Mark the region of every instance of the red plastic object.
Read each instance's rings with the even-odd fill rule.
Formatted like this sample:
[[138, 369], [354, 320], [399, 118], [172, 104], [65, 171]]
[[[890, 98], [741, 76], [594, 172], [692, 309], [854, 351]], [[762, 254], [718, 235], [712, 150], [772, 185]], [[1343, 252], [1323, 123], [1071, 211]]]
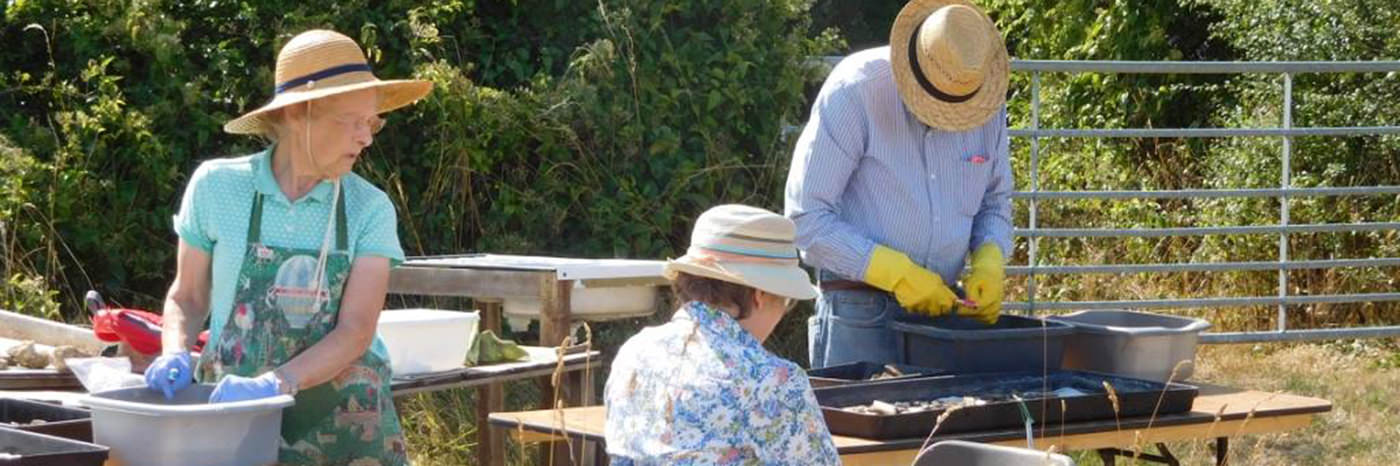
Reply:
[[[110, 342], [125, 342], [139, 353], [151, 355], [160, 353], [162, 348], [161, 338], [162, 320], [161, 316], [145, 310], [117, 308], [106, 308], [98, 311], [92, 319], [94, 333], [99, 340]], [[201, 351], [208, 339], [208, 331], [203, 331], [199, 336], [195, 351]]]

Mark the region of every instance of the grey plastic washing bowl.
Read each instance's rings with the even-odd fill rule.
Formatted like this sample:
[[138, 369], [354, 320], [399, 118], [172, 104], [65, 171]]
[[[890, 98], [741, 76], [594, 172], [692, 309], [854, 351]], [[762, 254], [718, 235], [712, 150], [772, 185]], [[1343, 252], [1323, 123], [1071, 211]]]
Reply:
[[955, 316], [930, 317], [910, 315], [890, 323], [896, 334], [896, 342], [903, 364], [932, 368], [959, 374], [975, 373], [1055, 370], [1061, 367], [1063, 339], [1075, 330], [1064, 323], [1011, 315], [1002, 315], [995, 325], [989, 326], [972, 319]]
[[966, 441], [949, 440], [939, 442], [924, 450], [917, 456], [913, 464], [915, 466], [937, 466], [948, 465], [971, 466], [1071, 466], [1075, 464], [1072, 459], [1064, 455], [1029, 449], [985, 444]]
[[1189, 380], [1193, 373], [1196, 348], [1200, 333], [1211, 326], [1207, 321], [1200, 319], [1122, 310], [1088, 310], [1046, 319], [1071, 325], [1076, 331], [1065, 340], [1064, 366], [1068, 368], [1117, 374], [1135, 378], [1165, 382], [1180, 361], [1188, 361], [1180, 366], [1173, 381]]
[[166, 400], [162, 393], [143, 387], [129, 388], [94, 393], [81, 400], [91, 409], [94, 442], [111, 448], [111, 457], [120, 464], [139, 465], [258, 465], [276, 463], [279, 448], [282, 409], [294, 404], [293, 396], [285, 395], [257, 400], [212, 404], [207, 402], [214, 385], [204, 384], [191, 386], [178, 392], [173, 400]]

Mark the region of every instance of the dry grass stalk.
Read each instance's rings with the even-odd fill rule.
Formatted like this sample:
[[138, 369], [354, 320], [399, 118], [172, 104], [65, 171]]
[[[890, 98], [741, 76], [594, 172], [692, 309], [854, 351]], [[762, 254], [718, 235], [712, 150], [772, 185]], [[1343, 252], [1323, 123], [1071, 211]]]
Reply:
[[523, 459], [526, 458], [525, 446], [525, 442], [523, 441], [525, 432], [523, 422], [517, 419], [517, 439], [516, 443], [518, 451], [519, 458]]
[[[1043, 359], [1042, 364], [1042, 399], [1048, 398], [1049, 387], [1048, 380], [1048, 359], [1049, 355], [1048, 340], [1048, 323], [1043, 317], [1040, 321], [1042, 332], [1042, 355]], [[1040, 403], [1041, 409], [1041, 420], [1045, 420], [1048, 408], [1048, 404], [1043, 401]], [[1041, 422], [1041, 428], [1040, 437], [1045, 437], [1046, 422]]]
[[1224, 413], [1228, 406], [1228, 404], [1222, 404], [1218, 411], [1214, 415], [1214, 419], [1211, 425], [1210, 425], [1204, 438], [1209, 439], [1214, 438], [1213, 433], [1216, 428], [1221, 421]]
[[[567, 435], [565, 419], [563, 409], [568, 406], [562, 392], [565, 370], [565, 357], [568, 349], [577, 343], [572, 334], [565, 338], [561, 344], [555, 348], [556, 358], [556, 365], [551, 377], [553, 388], [553, 405], [555, 409], [556, 429], [563, 435], [565, 444], [570, 456], [570, 464], [578, 464], [583, 454], [583, 444], [579, 444], [579, 451], [576, 456], [571, 438]], [[591, 372], [589, 368], [589, 356], [592, 346], [592, 334], [590, 326], [584, 321], [585, 340], [580, 344], [584, 346], [585, 362], [583, 383], [592, 383]], [[549, 455], [549, 464], [554, 464], [553, 449], [551, 449]], [[579, 397], [584, 395], [580, 392]]]
[[1113, 387], [1112, 384], [1105, 380], [1102, 384], [1106, 390], [1109, 399], [1115, 416], [1116, 431], [1121, 433], [1120, 406], [1116, 391]]
[[1052, 445], [1045, 451], [1045, 455], [1043, 458], [1043, 464], [1048, 466], [1049, 465], [1053, 465], [1053, 456], [1058, 453], [1058, 445]]
[[[1167, 391], [1175, 380], [1181, 367], [1192, 362], [1191, 360], [1182, 360], [1175, 364], [1163, 386], [1148, 422], [1146, 430], [1150, 432], [1163, 402]], [[1134, 460], [1135, 462], [1142, 449], [1141, 445], [1137, 443], [1140, 439], [1135, 437], [1134, 444]]]
[[940, 415], [937, 418], [934, 426], [930, 433], [919, 449], [921, 451], [928, 447], [930, 442], [940, 427], [944, 422], [947, 419], [955, 412], [961, 410], [964, 406], [959, 405], [948, 408]]
[[1232, 436], [1233, 437], [1238, 437], [1248, 424], [1251, 421], [1260, 405], [1271, 400], [1280, 394], [1280, 392], [1272, 392], [1270, 395], [1256, 402], [1247, 413], [1243, 421]]
[[1064, 399], [1060, 399], [1061, 410], [1060, 435], [1060, 442], [1063, 443], [1065, 435], [1065, 424], [1067, 416], [1067, 404]]

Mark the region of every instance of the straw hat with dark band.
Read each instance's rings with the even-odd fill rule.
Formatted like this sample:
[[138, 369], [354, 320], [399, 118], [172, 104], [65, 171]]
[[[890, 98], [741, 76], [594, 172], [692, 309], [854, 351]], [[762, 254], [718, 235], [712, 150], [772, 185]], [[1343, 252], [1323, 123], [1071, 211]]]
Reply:
[[1008, 82], [1009, 59], [1002, 37], [989, 17], [975, 5], [963, 0], [912, 0], [901, 10], [892, 28], [890, 42], [890, 62], [900, 96], [907, 108], [922, 122], [931, 127], [951, 131], [963, 131], [982, 125], [1003, 106]]
[[378, 112], [385, 113], [413, 103], [427, 95], [432, 89], [432, 82], [417, 80], [380, 80], [374, 76], [360, 47], [349, 37], [330, 30], [310, 30], [294, 36], [281, 50], [276, 63], [274, 95], [272, 102], [224, 124], [225, 131], [236, 134], [267, 134], [271, 131], [265, 118], [269, 112], [291, 105], [329, 96], [367, 89], [377, 89], [380, 96]]

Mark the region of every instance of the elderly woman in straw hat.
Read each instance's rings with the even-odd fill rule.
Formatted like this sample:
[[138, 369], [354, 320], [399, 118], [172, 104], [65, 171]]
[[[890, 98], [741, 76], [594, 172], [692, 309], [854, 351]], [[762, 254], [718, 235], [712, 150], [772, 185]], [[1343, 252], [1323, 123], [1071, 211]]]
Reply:
[[[386, 81], [375, 78], [360, 48], [349, 38], [333, 31], [315, 30], [296, 35], [282, 49], [276, 62], [274, 98], [268, 104], [225, 124], [229, 133], [259, 135], [275, 142], [266, 149], [248, 156], [204, 162], [191, 177], [173, 224], [179, 237], [176, 275], [164, 306], [163, 354], [145, 372], [148, 386], [170, 397], [196, 380], [217, 384], [209, 402], [234, 402], [288, 394], [296, 397], [295, 405], [283, 412], [281, 462], [295, 464], [406, 464], [405, 445], [390, 394], [390, 371], [385, 347], [375, 334], [378, 315], [384, 303], [390, 266], [404, 258], [396, 233], [396, 213], [385, 193], [351, 171], [384, 122], [379, 115], [418, 101], [432, 89], [426, 81]], [[195, 363], [189, 349], [207, 316], [211, 319], [211, 339]]]
[[[854, 53], [837, 64], [821, 89], [794, 152], [786, 187], [785, 212], [797, 225], [797, 243], [808, 263], [816, 267], [821, 294], [815, 315], [809, 322], [809, 348], [813, 368], [857, 361], [888, 362], [899, 360], [889, 322], [908, 313], [943, 315], [953, 312], [995, 324], [1003, 301], [1004, 255], [1011, 251], [1010, 194], [1013, 188], [1004, 105], [1010, 63], [1001, 36], [989, 16], [966, 0], [914, 0], [907, 3], [894, 22], [889, 46]], [[966, 299], [954, 291], [960, 276]], [[970, 251], [970, 273], [962, 274]]]
[[724, 205], [708, 210], [697, 219], [687, 254], [667, 264], [665, 271], [681, 304], [669, 323], [640, 331], [620, 348], [605, 388], [606, 442], [613, 464], [837, 464], [839, 460], [805, 373], [795, 364], [766, 351], [762, 344], [795, 300], [811, 299], [817, 295], [805, 271], [799, 268], [792, 221], [773, 212], [742, 205]]

